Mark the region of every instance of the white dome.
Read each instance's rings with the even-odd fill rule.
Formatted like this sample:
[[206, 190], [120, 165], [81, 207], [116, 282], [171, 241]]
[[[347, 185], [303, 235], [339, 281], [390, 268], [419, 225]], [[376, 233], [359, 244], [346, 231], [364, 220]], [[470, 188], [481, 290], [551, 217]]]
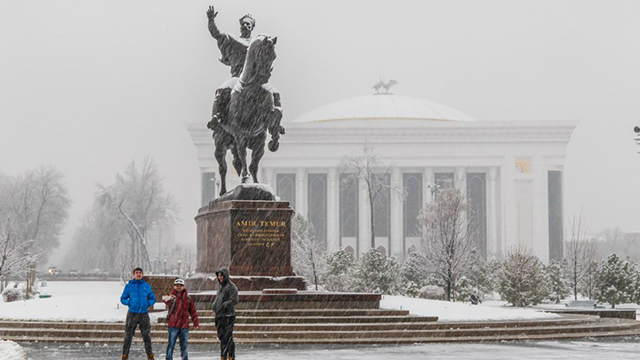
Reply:
[[292, 121], [300, 123], [334, 121], [373, 120], [406, 120], [441, 121], [476, 121], [473, 118], [459, 111], [437, 103], [410, 97], [387, 94], [378, 94], [347, 99], [330, 104], [311, 111]]

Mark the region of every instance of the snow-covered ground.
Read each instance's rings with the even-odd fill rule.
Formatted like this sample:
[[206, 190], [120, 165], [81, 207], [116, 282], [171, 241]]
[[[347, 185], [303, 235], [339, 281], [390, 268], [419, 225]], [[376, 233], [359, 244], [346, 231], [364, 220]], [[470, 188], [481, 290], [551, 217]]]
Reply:
[[[56, 320], [80, 320], [105, 322], [110, 321], [122, 321], [126, 318], [127, 308], [119, 303], [124, 286], [121, 282], [98, 281], [89, 281], [85, 282], [73, 281], [66, 282], [62, 281], [48, 282], [47, 287], [40, 287], [40, 293], [51, 295], [51, 298], [39, 298], [8, 303], [0, 302], [0, 318], [9, 319]], [[152, 317], [159, 317], [161, 313], [153, 313]]]
[[[0, 318], [11, 319], [71, 320], [102, 321], [124, 321], [127, 309], [118, 302], [124, 286], [118, 282], [99, 282], [57, 281], [40, 288], [41, 293], [52, 297], [6, 303], [0, 302]], [[413, 315], [438, 316], [441, 321], [490, 320], [523, 319], [536, 319], [557, 317], [558, 315], [540, 312], [530, 309], [518, 309], [502, 306], [498, 303], [481, 304], [472, 306], [468, 303], [453, 303], [449, 302], [409, 298], [397, 296], [384, 296], [380, 308], [409, 310]], [[162, 313], [154, 313], [151, 318], [162, 316]]]
[[527, 309], [507, 307], [501, 306], [494, 302], [488, 304], [484, 303], [477, 305], [472, 305], [469, 303], [450, 302], [412, 298], [397, 296], [383, 296], [380, 307], [386, 309], [409, 310], [411, 314], [423, 316], [438, 316], [439, 321], [461, 321], [506, 320], [539, 319], [552, 318], [559, 317], [559, 315], [537, 311], [533, 309]]
[[6, 341], [0, 340], [0, 359], [5, 360], [22, 360], [26, 359], [26, 354], [23, 348], [15, 342], [10, 341]]

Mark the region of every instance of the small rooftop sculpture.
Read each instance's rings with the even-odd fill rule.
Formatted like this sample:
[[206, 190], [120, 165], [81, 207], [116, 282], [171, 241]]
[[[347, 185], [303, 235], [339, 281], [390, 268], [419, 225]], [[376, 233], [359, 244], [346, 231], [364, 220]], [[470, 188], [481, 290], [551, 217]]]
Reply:
[[[390, 88], [399, 83], [395, 80], [391, 79], [387, 82], [385, 84], [384, 78], [382, 78], [375, 84], [374, 84], [372, 88], [376, 91], [376, 94], [386, 94], [390, 94], [389, 91]], [[384, 91], [383, 93], [380, 91], [381, 88], [385, 90]]]

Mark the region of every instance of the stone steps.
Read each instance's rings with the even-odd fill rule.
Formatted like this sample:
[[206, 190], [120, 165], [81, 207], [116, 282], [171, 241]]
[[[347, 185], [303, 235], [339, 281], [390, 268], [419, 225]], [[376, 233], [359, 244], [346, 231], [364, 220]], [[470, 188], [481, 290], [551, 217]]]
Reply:
[[[640, 334], [640, 323], [633, 321], [614, 319], [582, 322], [567, 320], [564, 324], [560, 321], [543, 324], [534, 321], [518, 322], [521, 326], [501, 326], [500, 322], [491, 326], [481, 323], [441, 323], [449, 328], [435, 327], [428, 328], [430, 324], [425, 324], [427, 328], [417, 329], [398, 329], [384, 330], [374, 327], [367, 330], [331, 330], [321, 329], [301, 331], [297, 329], [274, 331], [248, 331], [237, 327], [234, 336], [239, 343], [303, 343], [307, 344], [343, 342], [348, 343], [429, 342], [429, 339], [454, 338], [460, 341], [474, 341], [479, 338], [507, 339], [522, 336], [535, 336], [545, 338], [556, 338], [560, 333], [570, 337], [573, 334], [590, 334], [587, 336], [613, 336], [609, 334], [625, 332], [636, 335]], [[0, 328], [0, 336], [4, 339], [15, 339], [19, 341], [51, 341], [84, 342], [88, 339], [98, 342], [111, 342], [110, 338], [121, 340], [124, 331], [120, 323], [120, 329], [97, 328], [78, 329], [43, 327], [32, 328], [28, 327], [6, 327], [5, 323]], [[205, 343], [217, 343], [215, 330], [206, 330], [190, 331], [190, 340]], [[156, 342], [166, 342], [166, 330], [155, 327], [151, 334]], [[385, 341], [378, 342], [381, 338]]]
[[[236, 318], [236, 324], [286, 324], [309, 323], [382, 323], [405, 322], [433, 322], [437, 321], [437, 317], [412, 316], [319, 316], [297, 317], [288, 317], [290, 316], [276, 317], [261, 316], [255, 317], [239, 317]], [[215, 319], [213, 316], [199, 316], [199, 320], [201, 324], [210, 323], [214, 323]], [[161, 318], [158, 323], [165, 323], [165, 319]]]
[[[272, 331], [362, 331], [389, 330], [438, 330], [492, 328], [510, 328], [540, 326], [571, 326], [586, 325], [598, 321], [597, 317], [578, 316], [580, 317], [565, 317], [558, 319], [544, 319], [536, 321], [492, 321], [470, 322], [397, 322], [377, 323], [373, 322], [363, 323], [314, 323], [280, 324], [237, 324], [234, 330], [239, 331], [267, 332]], [[0, 320], [0, 329], [11, 329], [15, 328], [30, 329], [66, 330], [70, 329], [104, 331], [111, 330], [124, 331], [124, 323], [120, 322], [115, 323], [95, 322], [67, 322]], [[216, 326], [212, 323], [205, 323], [200, 325], [200, 331], [214, 331]], [[152, 329], [158, 331], [166, 331], [166, 324], [152, 324]]]
[[[510, 333], [489, 335], [485, 334], [474, 336], [396, 337], [344, 338], [301, 338], [269, 339], [247, 338], [235, 337], [235, 343], [249, 345], [271, 345], [275, 344], [288, 345], [368, 345], [396, 345], [421, 343], [484, 342], [538, 340], [560, 340], [599, 337], [625, 337], [638, 336], [640, 332], [637, 328], [633, 329], [626, 329], [622, 328], [614, 331], [594, 332], [589, 329], [583, 329], [583, 332], [561, 332], [542, 334], [525, 334]], [[122, 343], [122, 336], [101, 338], [86, 337], [72, 338], [56, 336], [3, 336], [3, 340], [10, 340], [20, 342], [26, 341], [51, 342], [62, 343], [66, 342], [95, 343]], [[190, 344], [216, 344], [218, 340], [212, 337], [204, 338], [189, 338]], [[156, 343], [166, 343], [166, 335], [152, 340]], [[141, 343], [140, 337], [136, 336], [133, 341]]]

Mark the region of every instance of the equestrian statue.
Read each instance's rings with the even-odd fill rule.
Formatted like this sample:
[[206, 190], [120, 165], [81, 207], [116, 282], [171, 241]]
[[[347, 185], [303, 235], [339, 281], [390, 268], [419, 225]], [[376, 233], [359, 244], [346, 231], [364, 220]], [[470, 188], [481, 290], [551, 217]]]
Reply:
[[[214, 155], [218, 163], [221, 180], [220, 196], [226, 193], [226, 175], [227, 171], [226, 154], [230, 149], [233, 157], [232, 165], [244, 183], [248, 182], [249, 173], [254, 183], [258, 183], [259, 162], [263, 155], [268, 131], [271, 137], [268, 147], [273, 153], [279, 149], [279, 137], [286, 132], [281, 124], [282, 114], [280, 95], [269, 83], [273, 63], [276, 57], [275, 48], [278, 38], [262, 34], [252, 39], [251, 34], [255, 26], [255, 20], [249, 13], [240, 19], [241, 33], [239, 37], [219, 30], [214, 22], [217, 13], [211, 5], [207, 12], [209, 32], [216, 41], [222, 54], [220, 61], [231, 68], [231, 78], [226, 81], [216, 90], [211, 119], [206, 126], [213, 131], [215, 151]], [[252, 149], [251, 162], [247, 166], [247, 149]]]

